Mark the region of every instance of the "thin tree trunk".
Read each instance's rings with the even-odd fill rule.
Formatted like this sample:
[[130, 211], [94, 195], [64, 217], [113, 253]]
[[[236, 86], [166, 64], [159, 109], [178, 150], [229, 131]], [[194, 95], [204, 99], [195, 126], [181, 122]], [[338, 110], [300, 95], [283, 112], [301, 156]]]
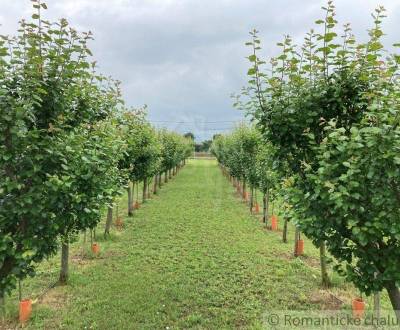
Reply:
[[60, 284], [66, 284], [68, 280], [69, 274], [69, 243], [70, 242], [66, 241], [62, 243], [61, 258], [61, 264], [60, 275], [59, 280]]
[[156, 175], [158, 174], [154, 175], [153, 190], [153, 194], [157, 194], [158, 182], [158, 175]]
[[284, 221], [283, 232], [282, 239], [284, 243], [287, 243], [287, 233], [288, 225], [288, 221], [287, 217], [284, 217]]
[[18, 279], [18, 300], [21, 301], [22, 301], [22, 292], [21, 281], [22, 280]]
[[110, 206], [109, 205], [107, 212], [107, 218], [105, 228], [104, 237], [107, 237], [105, 236], [110, 235], [110, 231], [112, 223], [113, 217], [113, 208]]
[[148, 180], [147, 194], [147, 198], [150, 199], [151, 197], [151, 180]]
[[254, 193], [254, 189], [252, 186], [250, 189], [250, 199], [249, 203], [250, 213], [254, 212], [253, 211]]
[[3, 318], [4, 321], [5, 311], [5, 296], [3, 292], [0, 292], [0, 311]]
[[133, 193], [132, 184], [133, 183], [129, 182], [128, 187], [128, 216], [132, 216], [133, 214]]
[[142, 202], [146, 202], [145, 201], [147, 198], [147, 194], [148, 182], [147, 180], [149, 179], [145, 178], [144, 177], [143, 184], [143, 189]]
[[297, 251], [297, 247], [300, 234], [300, 230], [296, 227], [295, 232], [294, 250], [294, 256], [297, 257], [298, 257]]
[[172, 169], [170, 169], [169, 172], [169, 179], [172, 179]]
[[243, 180], [243, 184], [242, 189], [243, 187], [242, 193], [243, 198], [246, 191], [246, 182], [247, 181]]
[[322, 286], [326, 288], [331, 286], [331, 282], [329, 277], [327, 269], [326, 252], [326, 246], [324, 241], [320, 246], [320, 258], [321, 270]]
[[266, 192], [265, 198], [266, 210], [266, 217], [265, 221], [266, 225], [268, 224], [269, 214], [269, 198], [270, 200], [269, 187]]
[[162, 184], [162, 174], [161, 171], [158, 175], [158, 185], [161, 190]]
[[380, 292], [376, 292], [374, 295], [374, 317], [377, 319], [381, 318], [380, 317]]
[[268, 194], [264, 193], [263, 198], [263, 223], [267, 224], [267, 195]]
[[[374, 303], [373, 307], [374, 311], [374, 317], [378, 319], [380, 318], [380, 292], [375, 292], [374, 295]], [[374, 274], [374, 278], [376, 279], [378, 274], [376, 271]]]
[[394, 281], [389, 281], [385, 286], [386, 289], [388, 293], [393, 309], [395, 312], [398, 320], [400, 320], [400, 293], [399, 289], [396, 285]]
[[168, 181], [168, 171], [166, 171], [165, 174], [164, 182], [167, 183]]

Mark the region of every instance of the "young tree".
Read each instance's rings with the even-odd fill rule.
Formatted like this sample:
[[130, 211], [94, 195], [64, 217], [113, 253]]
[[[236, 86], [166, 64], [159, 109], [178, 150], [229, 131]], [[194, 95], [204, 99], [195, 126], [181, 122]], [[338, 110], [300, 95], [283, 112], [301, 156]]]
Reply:
[[152, 139], [156, 140], [156, 137], [149, 137], [152, 133], [151, 128], [145, 119], [145, 112], [143, 108], [136, 111], [125, 111], [120, 118], [120, 124], [124, 137], [126, 145], [126, 150], [123, 158], [120, 162], [120, 168], [127, 169], [128, 181], [127, 185], [128, 195], [128, 215], [132, 217], [134, 208], [133, 209], [134, 190], [135, 182], [143, 178], [142, 174], [143, 168], [147, 164], [146, 145], [143, 149], [142, 143], [146, 144]]
[[238, 137], [238, 142], [240, 146], [240, 150], [242, 166], [244, 171], [244, 180], [248, 183], [250, 190], [250, 197], [249, 204], [250, 212], [252, 212], [254, 204], [254, 193], [255, 189], [259, 187], [259, 177], [257, 171], [257, 167], [256, 160], [261, 140], [260, 133], [254, 127], [250, 127], [246, 125], [242, 125], [239, 129], [240, 129], [240, 133]]
[[267, 225], [268, 221], [269, 209], [270, 193], [277, 183], [278, 179], [278, 175], [276, 169], [276, 163], [273, 158], [274, 153], [272, 145], [268, 143], [260, 143], [257, 151], [256, 158], [255, 162], [258, 186], [263, 195], [263, 222]]
[[[399, 225], [400, 213], [400, 159], [398, 151], [400, 150], [400, 130], [398, 126], [399, 110], [398, 94], [391, 105], [374, 103], [363, 124], [358, 127], [352, 127], [350, 136], [343, 128], [336, 128], [334, 121], [328, 130], [329, 134], [318, 148], [319, 168], [315, 171], [310, 168], [305, 179], [312, 188], [307, 196], [300, 196], [306, 217], [301, 225], [302, 230], [315, 241], [322, 238], [327, 241], [329, 251], [340, 263], [335, 267], [367, 295], [386, 289], [398, 317], [400, 317], [400, 294], [398, 286], [400, 282], [400, 275], [398, 271], [400, 264], [399, 246], [400, 242], [400, 229]], [[325, 211], [324, 221], [320, 221], [315, 215], [314, 205], [323, 206]]]
[[[324, 19], [316, 21], [317, 25], [322, 25], [322, 33], [317, 33], [312, 30], [308, 33], [303, 46], [299, 52], [292, 44], [290, 38], [285, 38], [284, 42], [279, 44], [282, 49], [282, 54], [271, 60], [272, 68], [269, 74], [262, 73], [260, 68], [265, 62], [260, 61], [257, 55], [260, 43], [255, 31], [252, 35], [253, 39], [249, 44], [252, 48], [252, 54], [248, 57], [253, 65], [249, 71], [250, 86], [245, 92], [245, 96], [251, 99], [244, 105], [257, 121], [265, 139], [275, 146], [275, 158], [287, 164], [288, 175], [294, 179], [291, 202], [293, 206], [293, 216], [298, 226], [321, 248], [321, 268], [324, 285], [328, 284], [324, 254], [326, 245], [333, 255], [338, 256], [341, 248], [347, 263], [355, 256], [360, 264], [370, 262], [366, 253], [377, 256], [376, 252], [380, 253], [374, 244], [380, 237], [365, 236], [360, 228], [355, 229], [355, 235], [360, 231], [363, 238], [360, 245], [369, 246], [364, 255], [355, 249], [355, 254], [345, 249], [353, 244], [346, 236], [341, 239], [330, 239], [348, 232], [348, 223], [358, 223], [358, 216], [351, 213], [345, 213], [349, 220], [335, 218], [336, 224], [335, 229], [322, 233], [330, 225], [330, 214], [337, 214], [331, 207], [327, 207], [327, 196], [319, 192], [323, 184], [334, 191], [330, 181], [321, 180], [309, 173], [320, 173], [321, 168], [328, 179], [332, 173], [333, 179], [344, 180], [339, 186], [342, 191], [337, 192], [347, 195], [347, 191], [352, 190], [353, 181], [347, 181], [345, 175], [337, 176], [337, 170], [353, 162], [340, 163], [337, 148], [344, 157], [350, 157], [346, 150], [350, 145], [342, 146], [334, 143], [334, 137], [340, 133], [340, 140], [352, 139], [360, 125], [378, 126], [385, 121], [371, 113], [370, 107], [374, 104], [383, 105], [387, 96], [398, 90], [398, 56], [394, 55], [389, 61], [385, 63], [383, 47], [381, 40], [383, 33], [380, 27], [385, 12], [381, 6], [373, 13], [374, 27], [369, 31], [370, 39], [366, 44], [357, 44], [349, 26], [345, 25], [340, 44], [335, 30], [337, 24], [333, 2], [328, 0]], [[362, 286], [353, 275], [355, 268], [347, 267], [348, 277], [365, 293], [370, 293], [373, 277], [364, 277]], [[398, 294], [396, 278], [390, 277], [390, 272], [385, 272], [385, 285], [390, 285], [393, 307], [397, 310], [399, 305], [395, 302]], [[392, 114], [398, 106], [393, 100], [389, 107]], [[358, 137], [361, 149], [369, 143], [362, 144], [365, 137]], [[355, 166], [364, 166], [359, 157], [355, 156], [357, 160]], [[375, 266], [370, 268], [371, 274], [380, 270]], [[335, 125], [335, 134], [330, 131], [331, 122]], [[344, 202], [339, 195], [335, 195], [339, 203]], [[382, 111], [383, 116], [390, 117], [388, 112]], [[387, 151], [396, 146], [388, 144]], [[387, 239], [384, 234], [383, 242], [387, 244]], [[313, 196], [311, 205], [309, 201], [309, 196]], [[359, 192], [354, 196], [365, 196]], [[370, 146], [375, 147], [374, 143], [370, 141]], [[336, 157], [330, 162], [332, 154]], [[384, 161], [378, 166], [384, 166]], [[363, 188], [367, 194], [368, 189]]]
[[[34, 11], [32, 22], [21, 21], [17, 37], [0, 37], [0, 152], [0, 171], [5, 178], [0, 183], [0, 268], [0, 298], [15, 287], [16, 280], [34, 274], [35, 265], [43, 259], [56, 252], [58, 247], [58, 238], [64, 233], [65, 215], [59, 203], [61, 181], [71, 179], [59, 177], [65, 172], [66, 161], [80, 137], [79, 127], [84, 131], [99, 121], [103, 120], [114, 110], [116, 89], [112, 85], [100, 84], [103, 78], [94, 74], [94, 66], [89, 61], [90, 52], [86, 43], [92, 38], [90, 33], [79, 34], [69, 26], [65, 19], [53, 24], [42, 19], [41, 11], [48, 7], [39, 0], [33, 0]], [[60, 148], [61, 139], [65, 139], [64, 149]]]
[[95, 228], [102, 218], [104, 206], [111, 205], [113, 199], [120, 189], [125, 180], [119, 169], [118, 164], [124, 150], [124, 142], [117, 127], [114, 123], [106, 121], [93, 125], [89, 129], [79, 128], [72, 133], [59, 138], [59, 153], [62, 171], [56, 175], [51, 176], [50, 184], [57, 187], [58, 193], [53, 196], [52, 204], [56, 205], [60, 211], [59, 219], [62, 248], [61, 260], [60, 283], [66, 283], [69, 275], [68, 268], [69, 244], [80, 231]]

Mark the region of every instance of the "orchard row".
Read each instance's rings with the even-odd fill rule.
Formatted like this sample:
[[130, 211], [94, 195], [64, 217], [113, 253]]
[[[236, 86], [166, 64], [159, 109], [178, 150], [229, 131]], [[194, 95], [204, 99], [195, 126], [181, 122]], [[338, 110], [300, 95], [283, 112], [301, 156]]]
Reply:
[[301, 46], [296, 46], [288, 35], [279, 44], [280, 52], [277, 56], [264, 60], [261, 55], [261, 42], [256, 31], [251, 32], [250, 53], [249, 85], [237, 97], [236, 106], [244, 110], [254, 123], [255, 129], [240, 128], [230, 136], [223, 136], [215, 141], [213, 148], [218, 159], [235, 178], [257, 187], [267, 194], [271, 188], [281, 193], [286, 203], [285, 216], [320, 249], [323, 285], [330, 286], [326, 270], [325, 248], [335, 259], [335, 269], [353, 283], [363, 293], [368, 295], [386, 289], [394, 309], [400, 318], [400, 132], [400, 94], [399, 73], [400, 55], [393, 53], [400, 45], [393, 45], [392, 51], [385, 50], [383, 44], [384, 33], [381, 28], [385, 13], [381, 6], [372, 14], [373, 22], [367, 42], [357, 42], [349, 24], [338, 27], [333, 1], [328, 1], [323, 19], [316, 21], [316, 27], [310, 30]]
[[[111, 209], [114, 201], [127, 187], [129, 192], [129, 210], [132, 214], [132, 183], [144, 182], [144, 187], [148, 186], [152, 178], [159, 184], [162, 172], [168, 175], [182, 165], [193, 149], [192, 141], [172, 132], [154, 129], [146, 120], [145, 111], [127, 109], [122, 101], [118, 82], [97, 73], [88, 44], [92, 37], [91, 33], [79, 33], [68, 25], [67, 21], [50, 22], [42, 18], [42, 11], [48, 8], [45, 4], [35, 0], [33, 4], [34, 10], [31, 21], [21, 20], [17, 35], [13, 37], [0, 36], [0, 282], [0, 300], [16, 287], [17, 281], [34, 275], [36, 265], [45, 258], [55, 254], [62, 244], [62, 268], [60, 280], [66, 282], [68, 274], [68, 244], [82, 231], [95, 228], [100, 221], [107, 206]], [[109, 234], [111, 222], [107, 221], [105, 235]]]

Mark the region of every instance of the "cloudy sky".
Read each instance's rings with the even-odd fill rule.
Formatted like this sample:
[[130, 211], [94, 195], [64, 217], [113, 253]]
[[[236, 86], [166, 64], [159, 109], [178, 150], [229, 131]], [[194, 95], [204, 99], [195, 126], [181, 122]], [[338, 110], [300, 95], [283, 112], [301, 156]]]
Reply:
[[[48, 19], [67, 18], [73, 27], [83, 31], [91, 30], [95, 37], [91, 47], [103, 73], [122, 81], [124, 97], [128, 105], [137, 107], [146, 103], [149, 107], [149, 120], [158, 126], [163, 126], [183, 132], [193, 131], [199, 141], [221, 131], [226, 131], [243, 118], [243, 114], [233, 109], [230, 94], [238, 91], [246, 84], [247, 60], [247, 50], [244, 44], [248, 38], [248, 31], [254, 28], [259, 30], [264, 43], [263, 55], [273, 55], [276, 49], [275, 44], [286, 34], [290, 34], [298, 44], [317, 18], [321, 17], [320, 7], [326, 3], [320, 0], [282, 0], [278, 1], [260, 0], [47, 0], [49, 9], [45, 14]], [[385, 43], [389, 46], [400, 39], [400, 0], [336, 0], [336, 4], [339, 22], [351, 22], [358, 39], [365, 39], [371, 23], [370, 13], [377, 5], [385, 5], [388, 17], [383, 25], [386, 33]], [[31, 9], [29, 0], [0, 0], [0, 34], [13, 34], [20, 18], [30, 16]]]

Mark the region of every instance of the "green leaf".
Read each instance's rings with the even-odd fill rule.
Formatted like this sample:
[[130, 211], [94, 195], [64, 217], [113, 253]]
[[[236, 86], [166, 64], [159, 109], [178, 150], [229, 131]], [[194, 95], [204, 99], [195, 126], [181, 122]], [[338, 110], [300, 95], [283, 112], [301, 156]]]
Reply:
[[248, 58], [250, 62], [256, 62], [257, 58], [256, 55], [251, 55], [249, 56], [248, 57]]
[[251, 68], [249, 69], [247, 74], [250, 76], [252, 76], [256, 74], [256, 72], [257, 72], [255, 68]]

